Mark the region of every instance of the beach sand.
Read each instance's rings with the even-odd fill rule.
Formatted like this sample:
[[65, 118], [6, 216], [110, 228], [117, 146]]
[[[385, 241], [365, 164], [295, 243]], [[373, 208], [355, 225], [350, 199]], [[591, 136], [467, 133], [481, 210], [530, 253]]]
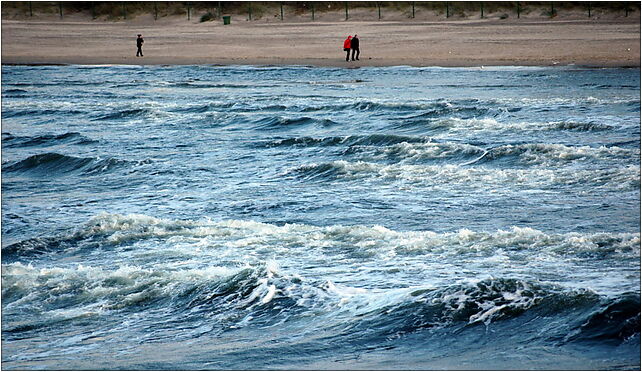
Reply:
[[[390, 17], [381, 21], [357, 19], [345, 21], [322, 18], [314, 22], [302, 18], [286, 21], [269, 20], [249, 22], [241, 15], [232, 16], [232, 24], [224, 26], [220, 20], [201, 23], [194, 16], [191, 21], [181, 16], [165, 17], [155, 21], [151, 15], [143, 15], [128, 21], [102, 21], [71, 15], [61, 19], [54, 16], [2, 20], [2, 64], [228, 64], [261, 65], [369, 66], [409, 65], [414, 66], [566, 65], [571, 64], [591, 66], [640, 66], [640, 13], [636, 12], [628, 17], [589, 19], [582, 15], [552, 19], [541, 17], [499, 19], [498, 17], [457, 19], [418, 18]], [[346, 62], [342, 44], [346, 36], [356, 33], [361, 41], [361, 62]], [[145, 57], [136, 58], [136, 36], [143, 33]]]

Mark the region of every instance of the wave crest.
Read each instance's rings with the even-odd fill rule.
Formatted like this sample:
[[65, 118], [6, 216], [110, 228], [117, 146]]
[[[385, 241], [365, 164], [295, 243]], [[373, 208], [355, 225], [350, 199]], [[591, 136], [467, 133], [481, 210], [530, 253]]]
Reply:
[[34, 155], [17, 162], [3, 166], [3, 171], [35, 176], [59, 177], [71, 174], [93, 175], [107, 173], [131, 163], [131, 162], [114, 158], [82, 158], [54, 153], [43, 153], [45, 154]]
[[546, 256], [572, 256], [603, 258], [614, 255], [630, 258], [640, 258], [640, 234], [606, 233], [583, 234], [577, 233], [549, 234], [531, 228], [515, 227], [494, 232], [477, 232], [466, 229], [441, 234], [430, 231], [409, 231], [399, 232], [380, 226], [349, 226], [337, 225], [322, 227], [298, 224], [276, 225], [252, 221], [228, 220], [216, 222], [208, 220], [197, 221], [160, 219], [143, 215], [122, 215], [105, 213], [95, 217], [71, 234], [54, 237], [25, 240], [3, 248], [3, 260], [19, 260], [22, 254], [29, 256], [41, 252], [55, 251], [59, 245], [67, 249], [85, 242], [99, 242], [103, 250], [115, 245], [130, 244], [137, 241], [162, 239], [169, 242], [184, 242], [201, 247], [222, 245], [240, 252], [246, 249], [256, 249], [257, 244], [286, 252], [297, 252], [303, 248], [309, 251], [320, 250], [328, 254], [327, 247], [334, 247], [347, 256], [357, 258], [377, 256], [404, 256], [433, 255], [458, 257], [464, 254], [480, 254], [491, 257], [497, 252], [521, 252], [529, 257]]
[[485, 188], [495, 189], [500, 186], [517, 185], [535, 188], [562, 187], [580, 184], [603, 188], [612, 188], [618, 190], [635, 190], [640, 188], [640, 169], [637, 165], [622, 166], [605, 169], [552, 169], [547, 167], [525, 168], [499, 168], [482, 166], [472, 167], [466, 166], [474, 163], [435, 165], [421, 165], [400, 163], [384, 164], [362, 161], [351, 162], [342, 160], [325, 163], [312, 163], [286, 169], [283, 175], [310, 181], [323, 181], [337, 179], [353, 180], [358, 179], [367, 179], [388, 181], [403, 181], [407, 187], [416, 184], [425, 187], [451, 187], [455, 184], [465, 188], [474, 188], [478, 191]]
[[255, 126], [255, 129], [280, 129], [294, 127], [310, 126], [311, 125], [324, 126], [322, 127], [336, 125], [337, 123], [329, 119], [320, 119], [309, 117], [300, 117], [294, 118], [278, 117], [268, 117], [260, 119], [254, 122]]
[[97, 142], [86, 137], [76, 132], [66, 132], [68, 133], [33, 136], [14, 136], [8, 133], [3, 133], [3, 145], [7, 147], [20, 147], [43, 146], [50, 146], [62, 144], [82, 144], [80, 145], [95, 143]]

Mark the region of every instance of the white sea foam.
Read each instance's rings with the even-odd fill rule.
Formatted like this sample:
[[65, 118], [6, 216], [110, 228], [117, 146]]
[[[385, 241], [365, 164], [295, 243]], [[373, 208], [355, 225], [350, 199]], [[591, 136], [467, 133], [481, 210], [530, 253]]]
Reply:
[[[450, 158], [459, 155], [472, 155], [484, 153], [484, 149], [477, 146], [455, 143], [413, 143], [403, 142], [398, 144], [393, 145], [383, 148], [381, 155], [398, 155], [403, 156], [405, 161], [411, 161], [437, 159]], [[375, 155], [375, 159], [383, 156]]]
[[[388, 259], [395, 256], [425, 254], [437, 252], [455, 254], [468, 250], [494, 252], [499, 249], [543, 251], [549, 254], [562, 254], [584, 252], [596, 252], [613, 249], [626, 255], [640, 255], [640, 234], [601, 233], [597, 234], [549, 234], [531, 228], [514, 227], [509, 230], [499, 230], [494, 233], [472, 231], [464, 228], [452, 233], [437, 233], [429, 231], [395, 231], [382, 226], [346, 226], [338, 225], [322, 227], [298, 224], [275, 225], [251, 221], [227, 220], [218, 222], [209, 220], [194, 221], [157, 219], [144, 216], [127, 216], [104, 214], [94, 218], [76, 234], [83, 236], [97, 235], [108, 234], [127, 234], [127, 229], [136, 232], [146, 230], [146, 234], [130, 234], [140, 240], [165, 238], [171, 249], [176, 249], [174, 236], [181, 240], [185, 254], [200, 256], [205, 255], [233, 258], [242, 254], [247, 254], [266, 265], [267, 279], [280, 275], [280, 263], [270, 257], [280, 255], [291, 257], [333, 259], [332, 254], [360, 257], [372, 255]], [[222, 268], [207, 267], [197, 269], [172, 271], [172, 275], [187, 278], [226, 275]], [[100, 220], [110, 221], [108, 229], [96, 231], [96, 226], [104, 226]], [[18, 266], [12, 272], [19, 274], [21, 270], [30, 270], [26, 267]], [[114, 276], [126, 270], [140, 270], [122, 267]], [[167, 264], [180, 269], [190, 266]], [[118, 230], [111, 230], [111, 226], [118, 226]]]
[[[558, 131], [562, 130], [571, 131], [602, 131], [617, 128], [627, 124], [620, 118], [612, 118], [610, 121], [603, 117], [601, 121], [576, 121], [572, 120], [560, 121], [543, 121], [504, 119], [486, 118], [468, 118], [446, 117], [430, 122], [430, 127], [443, 128], [447, 128], [449, 133], [470, 132], [492, 132], [494, 133], [504, 131], [532, 132], [551, 131]], [[634, 121], [632, 125], [637, 124]]]
[[[61, 297], [70, 296], [90, 300], [94, 303], [101, 303], [100, 307], [93, 306], [87, 307], [93, 312], [121, 308], [154, 298], [165, 296], [172, 296], [180, 293], [179, 288], [186, 285], [198, 285], [227, 278], [241, 270], [225, 267], [214, 267], [179, 270], [169, 270], [165, 267], [160, 267], [156, 269], [131, 266], [122, 266], [114, 269], [92, 266], [78, 265], [74, 267], [36, 267], [19, 263], [2, 265], [3, 291], [21, 291], [32, 292], [43, 301], [48, 297]], [[82, 314], [82, 309], [69, 314]]]
[[[506, 129], [507, 125], [506, 123], [500, 122], [492, 118], [476, 118], [464, 119], [453, 117], [436, 120], [434, 124], [441, 127], [446, 127], [453, 131], [461, 130], [464, 131], [478, 131], [495, 130]], [[508, 124], [509, 127], [512, 124]]]
[[498, 98], [492, 101], [496, 103], [504, 105], [518, 104], [522, 106], [537, 108], [550, 108], [556, 106], [567, 106], [598, 105], [617, 104], [636, 102], [628, 98], [614, 97], [602, 97], [598, 98], [591, 96], [581, 96], [579, 97], [533, 97], [511, 98]]
[[628, 160], [640, 157], [640, 149], [626, 149], [615, 146], [610, 147], [602, 146], [598, 147], [582, 146], [568, 146], [560, 144], [526, 144], [524, 145], [508, 145], [502, 146], [489, 150], [490, 154], [495, 157], [500, 157], [514, 155], [518, 156], [524, 163], [547, 166], [561, 161], [566, 162], [576, 160], [596, 159], [601, 160], [611, 159]]
[[[473, 187], [477, 190], [482, 189], [497, 188], [506, 189], [506, 185], [515, 185], [539, 188], [544, 187], [557, 187], [576, 184], [589, 184], [595, 187], [604, 187], [616, 189], [634, 189], [639, 187], [640, 179], [640, 170], [637, 165], [621, 166], [605, 169], [562, 168], [540, 167], [521, 169], [485, 167], [484, 166], [466, 167], [450, 164], [443, 165], [385, 164], [361, 161], [351, 162], [339, 160], [324, 164], [312, 164], [304, 165], [287, 170], [286, 174], [300, 173], [312, 178], [324, 177], [328, 175], [349, 180], [363, 178], [370, 178], [391, 181], [403, 181], [420, 185], [425, 187], [436, 186], [444, 186], [450, 189], [454, 185], [461, 187]], [[581, 149], [577, 151], [553, 153], [548, 159], [564, 157], [581, 157], [581, 151], [586, 151]], [[527, 161], [537, 161], [542, 162], [543, 155], [525, 155]], [[608, 154], [610, 150], [598, 150], [597, 153], [604, 153]]]
[[276, 288], [274, 284], [267, 286], [267, 292], [263, 298], [262, 297], [261, 302], [262, 304], [266, 304], [268, 303], [273, 299], [276, 292]]
[[[96, 307], [82, 308], [60, 316], [88, 316], [103, 311], [112, 311], [162, 298], [174, 298], [195, 288], [206, 288], [218, 285], [249, 269], [254, 273], [247, 283], [253, 286], [250, 294], [239, 302], [239, 306], [275, 305], [275, 300], [286, 297], [307, 308], [344, 308], [361, 314], [387, 305], [388, 301], [405, 301], [411, 290], [403, 286], [394, 291], [397, 275], [412, 275], [423, 288], [450, 282], [460, 276], [461, 266], [465, 264], [468, 277], [490, 265], [500, 272], [504, 266], [509, 272], [519, 272], [518, 268], [528, 264], [530, 270], [565, 270], [567, 263], [594, 257], [633, 260], [640, 258], [640, 234], [612, 233], [586, 234], [580, 233], [552, 234], [530, 228], [517, 227], [493, 232], [475, 231], [463, 228], [457, 231], [442, 233], [427, 231], [397, 231], [381, 226], [316, 226], [297, 224], [276, 225], [251, 221], [169, 220], [137, 215], [103, 214], [94, 218], [75, 234], [94, 240], [98, 237], [110, 240], [110, 235], [129, 236], [137, 241], [121, 240], [120, 245], [136, 244], [138, 253], [116, 250], [106, 266], [75, 265], [37, 266], [20, 263], [2, 264], [2, 286], [6, 309], [71, 294], [79, 298], [88, 298]], [[480, 304], [481, 311], [470, 322], [488, 322], [502, 311], [501, 305], [508, 302], [512, 307], [529, 306], [528, 300], [519, 299], [518, 293], [503, 295], [504, 302], [496, 304]], [[139, 254], [145, 258], [145, 266], [113, 263], [136, 261]], [[387, 277], [386, 283], [373, 281], [377, 276], [367, 272], [380, 272]], [[181, 259], [163, 260], [167, 250], [179, 255]], [[385, 275], [390, 269], [399, 274]], [[360, 274], [368, 275], [362, 284]], [[612, 281], [602, 283], [598, 285], [613, 285]], [[388, 289], [377, 289], [382, 285]]]

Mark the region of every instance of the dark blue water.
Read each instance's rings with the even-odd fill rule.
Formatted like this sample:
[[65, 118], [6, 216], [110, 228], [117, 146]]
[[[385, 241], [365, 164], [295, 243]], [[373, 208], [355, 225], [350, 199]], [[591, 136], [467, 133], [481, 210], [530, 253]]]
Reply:
[[640, 369], [640, 69], [526, 68], [341, 68], [208, 66], [2, 66], [2, 369]]

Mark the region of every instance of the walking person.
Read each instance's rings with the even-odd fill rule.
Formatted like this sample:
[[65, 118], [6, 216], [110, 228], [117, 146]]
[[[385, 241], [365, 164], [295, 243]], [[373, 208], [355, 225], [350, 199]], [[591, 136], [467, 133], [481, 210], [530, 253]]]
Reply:
[[138, 34], [137, 41], [137, 52], [136, 56], [139, 57], [143, 57], [142, 46], [144, 42], [144, 39], [143, 39], [141, 34]]
[[356, 60], [359, 60], [360, 51], [359, 46], [359, 40], [357, 34], [355, 34], [351, 41], [352, 57], [352, 61], [355, 61], [355, 51], [356, 53]]
[[349, 35], [344, 42], [344, 51], [346, 51], [346, 61], [349, 61], [351, 46], [351, 42], [352, 36]]

